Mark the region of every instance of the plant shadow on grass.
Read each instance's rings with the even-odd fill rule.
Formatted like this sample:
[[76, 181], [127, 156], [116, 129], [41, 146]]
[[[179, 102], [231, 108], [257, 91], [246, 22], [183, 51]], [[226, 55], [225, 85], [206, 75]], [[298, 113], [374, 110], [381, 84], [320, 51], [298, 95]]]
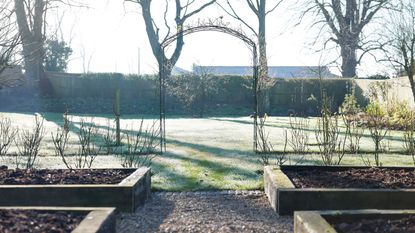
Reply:
[[[83, 124], [87, 127], [91, 126], [95, 126], [96, 129], [100, 130], [98, 134], [95, 137], [96, 146], [100, 147], [104, 146], [105, 148], [105, 140], [104, 138], [107, 131], [108, 130], [115, 132], [115, 128], [115, 124], [111, 124], [111, 126], [110, 127], [107, 125], [95, 124], [93, 120], [95, 118], [85, 116], [90, 120], [84, 120]], [[64, 114], [47, 113], [40, 115], [47, 121], [52, 122], [58, 126], [62, 128], [64, 124], [63, 115]], [[69, 128], [70, 132], [78, 136], [79, 136], [79, 126], [76, 126], [76, 124], [80, 124], [81, 120], [76, 121], [74, 120], [70, 120], [70, 126]], [[121, 134], [125, 134], [127, 133], [132, 135], [133, 134], [138, 133], [138, 130], [134, 130], [133, 128], [129, 129], [122, 129], [120, 130]], [[141, 132], [141, 135], [145, 136], [147, 132]], [[140, 126], [139, 122], [137, 125]], [[54, 131], [51, 132], [54, 133]], [[113, 119], [108, 119], [111, 120]]]
[[[223, 122], [229, 122], [233, 123], [249, 125], [253, 125], [253, 121], [243, 120], [230, 119], [214, 118], [210, 118], [213, 120]], [[270, 123], [263, 124], [267, 127], [285, 129], [290, 129], [290, 122], [280, 122], [280, 119], [278, 122]], [[403, 136], [399, 136], [387, 135], [386, 134], [385, 139], [386, 140], [398, 142], [403, 142]], [[367, 139], [372, 140], [372, 138], [369, 132], [369, 128], [365, 128], [366, 133], [362, 135], [362, 138], [366, 138]], [[301, 127], [299, 129], [306, 131], [309, 133], [315, 133], [315, 129], [311, 128], [307, 128]], [[339, 134], [343, 136], [347, 134], [343, 131]], [[402, 131], [390, 130], [390, 132], [400, 132]], [[401, 153], [400, 151], [396, 151], [396, 153]], [[276, 125], [275, 123], [280, 124], [282, 125]]]

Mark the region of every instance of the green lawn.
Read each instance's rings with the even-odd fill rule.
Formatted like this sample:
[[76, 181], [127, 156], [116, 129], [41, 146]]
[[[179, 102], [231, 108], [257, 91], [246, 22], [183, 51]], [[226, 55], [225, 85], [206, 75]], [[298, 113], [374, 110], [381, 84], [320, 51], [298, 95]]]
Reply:
[[[185, 190], [231, 189], [258, 189], [263, 187], [261, 173], [262, 167], [258, 161], [259, 157], [252, 152], [252, 137], [253, 133], [252, 120], [248, 117], [220, 118], [213, 117], [200, 119], [178, 118], [167, 119], [166, 123], [167, 129], [167, 153], [154, 159], [152, 168], [155, 174], [152, 178], [153, 189], [174, 191]], [[64, 167], [59, 157], [53, 156], [53, 145], [50, 134], [62, 124], [62, 114], [41, 113], [47, 131], [41, 151], [43, 156], [38, 160], [37, 167], [42, 168], [57, 168]], [[402, 149], [402, 132], [391, 132], [386, 141], [391, 151], [381, 156], [383, 165], [412, 165], [412, 157], [405, 155], [401, 155]], [[282, 151], [284, 146], [283, 130], [289, 127], [289, 117], [270, 117], [267, 122], [267, 128], [275, 149]], [[1, 113], [1, 115], [11, 118], [14, 125], [22, 129], [28, 129], [33, 125], [34, 114]], [[94, 167], [120, 167], [120, 161], [115, 156], [100, 156], [94, 164]], [[139, 125], [141, 117], [124, 116], [120, 127], [125, 130], [136, 129]], [[72, 122], [79, 122], [81, 118], [93, 119], [96, 124], [103, 128], [107, 127], [108, 116], [102, 115], [98, 116], [72, 116]], [[362, 150], [369, 151], [373, 150], [373, 144], [367, 130], [362, 140]], [[302, 163], [321, 163], [318, 155], [314, 154], [304, 155]], [[76, 124], [72, 127], [70, 146], [72, 151], [76, 151]], [[344, 160], [344, 164], [362, 164], [359, 157], [348, 155]], [[315, 119], [310, 119], [310, 128], [308, 129], [311, 145], [316, 143], [313, 131], [315, 124]], [[291, 164], [298, 163], [303, 156], [289, 155]], [[6, 157], [0, 160], [13, 168], [13, 163], [11, 159]], [[152, 122], [151, 118], [147, 117], [144, 122], [148, 124]], [[312, 151], [317, 151], [317, 146], [310, 146]], [[11, 153], [17, 150], [12, 148]]]

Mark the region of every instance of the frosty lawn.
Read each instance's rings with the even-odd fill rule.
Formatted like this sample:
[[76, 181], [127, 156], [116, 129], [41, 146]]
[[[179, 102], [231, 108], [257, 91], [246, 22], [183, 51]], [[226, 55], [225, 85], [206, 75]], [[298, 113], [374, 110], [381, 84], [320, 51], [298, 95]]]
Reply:
[[[263, 166], [258, 162], [259, 157], [252, 152], [252, 137], [253, 133], [252, 120], [248, 117], [236, 117], [220, 118], [213, 117], [204, 119], [182, 118], [171, 118], [166, 120], [167, 134], [167, 151], [164, 155], [156, 157], [153, 161], [152, 169], [155, 174], [152, 178], [152, 188], [156, 190], [180, 191], [185, 190], [235, 189], [239, 190], [250, 189], [259, 189], [263, 186], [261, 170]], [[51, 134], [59, 126], [63, 123], [62, 114], [48, 113], [39, 113], [44, 119], [44, 125], [47, 131], [41, 152], [44, 156], [38, 159], [37, 168], [64, 168], [60, 158], [54, 156]], [[386, 141], [389, 152], [381, 155], [382, 165], [412, 165], [412, 157], [402, 154], [402, 132], [392, 131]], [[283, 130], [289, 127], [289, 117], [271, 117], [266, 121], [275, 150], [283, 151], [284, 143]], [[22, 129], [29, 128], [33, 124], [34, 114], [1, 113], [0, 115], [12, 119], [13, 125]], [[94, 167], [120, 167], [120, 161], [114, 156], [99, 156], [94, 163]], [[81, 118], [88, 119], [93, 118], [95, 123], [101, 127], [106, 127], [108, 121], [112, 116], [107, 115], [89, 116], [72, 116], [72, 122], [79, 122]], [[123, 116], [121, 124], [122, 130], [130, 130], [133, 126], [138, 127], [142, 117], [136, 116]], [[373, 149], [373, 144], [367, 130], [361, 144], [361, 149], [370, 153]], [[311, 119], [310, 126], [310, 147], [311, 151], [317, 151], [315, 136], [312, 131], [315, 124], [315, 119]], [[320, 164], [319, 155], [308, 154], [301, 160], [305, 163]], [[363, 164], [358, 156], [347, 155], [343, 164]], [[1, 158], [0, 163], [13, 167], [13, 162], [11, 158]], [[302, 156], [290, 155], [292, 164], [298, 162]], [[76, 143], [76, 136], [73, 132], [71, 146]], [[145, 116], [145, 123], [149, 124], [154, 120]], [[14, 152], [17, 148], [12, 148], [10, 152]]]

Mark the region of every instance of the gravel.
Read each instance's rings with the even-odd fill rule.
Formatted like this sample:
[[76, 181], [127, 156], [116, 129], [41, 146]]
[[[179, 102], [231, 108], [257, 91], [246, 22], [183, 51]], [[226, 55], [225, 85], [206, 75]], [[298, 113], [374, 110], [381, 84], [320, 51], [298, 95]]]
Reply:
[[292, 217], [281, 217], [271, 208], [265, 194], [261, 191], [216, 191], [214, 192], [157, 192], [152, 194], [152, 198], [143, 206], [139, 208], [136, 212], [132, 214], [122, 213], [117, 216], [117, 232], [202, 232], [206, 233], [211, 232], [293, 232], [293, 221]]

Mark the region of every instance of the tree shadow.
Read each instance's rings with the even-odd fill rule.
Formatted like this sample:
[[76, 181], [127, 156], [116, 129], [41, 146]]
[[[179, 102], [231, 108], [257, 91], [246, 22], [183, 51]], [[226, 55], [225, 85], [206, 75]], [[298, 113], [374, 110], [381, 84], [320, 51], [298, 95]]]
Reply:
[[162, 224], [175, 209], [176, 203], [166, 198], [161, 195], [154, 196], [154, 193], [151, 198], [142, 206], [137, 209], [134, 213], [121, 213], [117, 214], [117, 228], [116, 232], [124, 233], [137, 232], [159, 232], [160, 227]]

